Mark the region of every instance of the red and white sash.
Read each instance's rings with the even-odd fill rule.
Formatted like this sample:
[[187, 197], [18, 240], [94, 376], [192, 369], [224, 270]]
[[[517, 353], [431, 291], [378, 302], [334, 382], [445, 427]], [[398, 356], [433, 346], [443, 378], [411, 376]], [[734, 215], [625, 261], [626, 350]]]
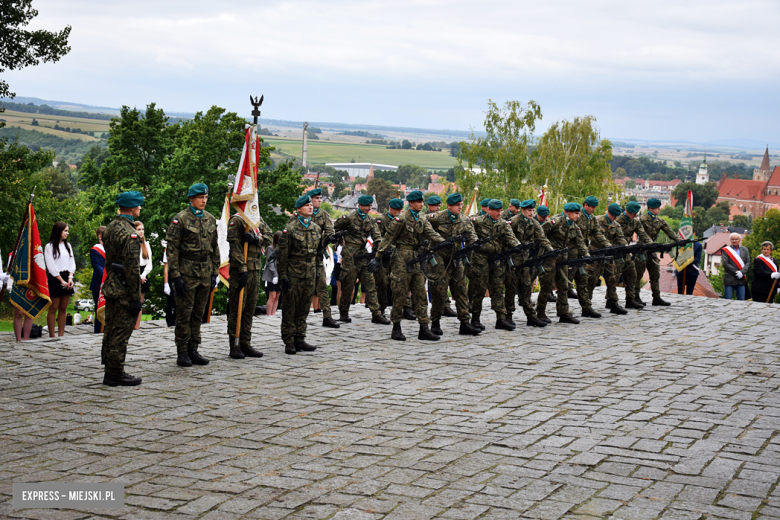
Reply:
[[769, 268], [771, 272], [778, 272], [778, 270], [774, 263], [769, 259], [763, 256], [762, 254], [755, 258], [763, 261], [767, 266]]
[[96, 244], [90, 249], [97, 251], [105, 260], [106, 255], [104, 247], [102, 244]]
[[745, 266], [745, 262], [741, 258], [738, 248], [735, 253], [735, 250], [730, 246], [726, 246], [723, 250], [729, 257], [736, 266], [738, 266], [738, 270], [742, 270]]

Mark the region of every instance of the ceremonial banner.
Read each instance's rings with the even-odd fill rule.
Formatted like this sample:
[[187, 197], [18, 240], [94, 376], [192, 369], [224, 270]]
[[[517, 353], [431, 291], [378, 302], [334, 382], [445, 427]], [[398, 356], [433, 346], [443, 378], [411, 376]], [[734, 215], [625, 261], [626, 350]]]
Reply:
[[230, 203], [227, 194], [223, 206], [222, 215], [217, 222], [218, 242], [220, 257], [219, 277], [226, 286], [229, 286], [229, 245], [227, 239], [227, 230], [230, 217]]
[[102, 291], [103, 286], [107, 278], [109, 268], [104, 269], [99, 292], [97, 307], [95, 314], [98, 321], [104, 325], [105, 325], [105, 316], [106, 308], [105, 310], [106, 300]]
[[256, 231], [260, 220], [259, 205], [257, 195], [257, 176], [260, 144], [255, 125], [247, 125], [245, 136], [245, 142], [237, 173], [231, 201], [233, 207], [244, 220], [249, 228]]
[[[692, 215], [693, 213], [693, 197], [690, 189], [687, 193], [683, 216], [680, 222], [680, 226], [678, 231], [678, 235], [682, 241], [693, 237]], [[692, 263], [694, 259], [694, 254], [693, 245], [692, 243], [678, 249], [677, 254], [673, 261], [674, 268], [679, 272]]]
[[10, 297], [11, 303], [29, 317], [33, 319], [37, 318], [51, 303], [49, 292], [44, 256], [35, 215], [32, 203], [28, 205], [28, 215], [21, 234], [13, 264], [8, 272], [14, 281]]
[[541, 191], [539, 194], [539, 198], [540, 200], [539, 205], [543, 205], [547, 206], [547, 186], [545, 182], [545, 185], [541, 187]]
[[470, 200], [468, 204], [462, 213], [469, 217], [478, 215], [479, 211], [479, 207], [477, 199], [479, 190], [479, 184], [474, 189]]

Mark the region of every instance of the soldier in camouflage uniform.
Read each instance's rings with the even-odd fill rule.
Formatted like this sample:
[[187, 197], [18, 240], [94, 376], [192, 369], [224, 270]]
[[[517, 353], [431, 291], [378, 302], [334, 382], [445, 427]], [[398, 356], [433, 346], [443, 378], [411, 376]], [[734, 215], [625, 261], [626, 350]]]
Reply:
[[[471, 274], [470, 276], [471, 265], [469, 264], [465, 270], [466, 277], [469, 282], [468, 285], [468, 297], [470, 302], [472, 303], [479, 297], [476, 293], [477, 286], [475, 283], [471, 283]], [[476, 216], [484, 216], [488, 214], [488, 206], [491, 200], [490, 198], [486, 198], [480, 201], [480, 213]], [[484, 299], [485, 294], [483, 293], [478, 299]], [[485, 327], [480, 324], [480, 330], [485, 330]]]
[[[554, 249], [569, 248], [569, 252], [556, 260], [566, 260], [570, 258], [586, 257], [590, 256], [582, 234], [575, 221], [580, 217], [581, 207], [578, 203], [567, 203], [562, 214], [548, 220], [543, 226], [546, 235]], [[550, 269], [552, 276], [541, 278], [541, 288], [537, 302], [537, 315], [540, 319], [551, 323], [545, 312], [548, 295], [552, 292], [552, 283], [553, 279], [559, 289], [556, 304], [557, 314], [561, 323], [579, 324], [579, 320], [573, 317], [569, 311], [568, 301], [565, 289], [568, 285], [566, 269], [557, 269], [553, 264]]]
[[509, 222], [516, 216], [520, 214], [521, 208], [520, 206], [521, 202], [519, 199], [511, 198], [507, 208], [501, 214], [501, 218], [508, 222]]
[[[626, 204], [625, 210], [616, 220], [621, 227], [625, 238], [630, 242], [636, 233], [639, 243], [648, 244], [653, 242], [644, 230], [644, 228], [637, 215], [642, 207], [636, 202], [633, 201]], [[639, 290], [641, 283], [641, 278], [645, 269], [645, 254], [641, 253], [636, 255], [633, 261], [635, 276], [633, 283], [629, 283], [625, 278], [628, 267], [624, 266], [624, 277], [626, 292], [626, 308], [640, 309], [646, 306], [639, 297]]]
[[[609, 247], [611, 244], [605, 236], [601, 228], [596, 221], [595, 211], [599, 203], [598, 199], [594, 196], [587, 196], [583, 203], [583, 210], [581, 215], [576, 222], [581, 231], [586, 245], [592, 250]], [[573, 269], [568, 272], [575, 274], [574, 275], [577, 285], [576, 295], [582, 310], [582, 317], [601, 318], [601, 314], [593, 310], [589, 287], [589, 274], [582, 274], [579, 269]], [[589, 264], [585, 267], [586, 271], [592, 270], [592, 264]]]
[[[432, 324], [431, 331], [435, 334], [441, 336], [443, 332], [440, 325], [440, 320], [447, 306], [446, 299], [449, 288], [456, 302], [457, 316], [460, 322], [459, 335], [478, 335], [482, 330], [469, 324], [470, 317], [468, 308], [469, 304], [463, 262], [453, 262], [452, 255], [458, 250], [453, 247], [435, 253], [438, 270], [430, 269], [428, 274], [429, 282], [429, 287], [432, 293], [432, 303], [431, 316]], [[447, 201], [448, 209], [428, 216], [429, 221], [436, 232], [446, 240], [454, 236], [460, 236], [465, 239], [466, 245], [470, 245], [477, 241], [477, 237], [470, 219], [462, 214], [463, 200], [459, 192], [448, 196]], [[435, 272], [435, 277], [431, 274]]]
[[[262, 357], [262, 353], [254, 349], [251, 345], [252, 323], [259, 293], [262, 274], [262, 248], [271, 244], [273, 232], [261, 217], [256, 231], [246, 223], [240, 214], [235, 214], [228, 223], [227, 238], [229, 250], [229, 289], [230, 310], [227, 327], [230, 345], [230, 357], [234, 359], [243, 359], [247, 357]], [[235, 343], [235, 333], [238, 317], [238, 304], [242, 288], [244, 290], [242, 308], [239, 344]], [[244, 259], [244, 243], [247, 243], [247, 259]]]
[[[123, 372], [128, 342], [142, 307], [140, 269], [140, 244], [133, 220], [140, 215], [140, 207], [144, 200], [144, 196], [134, 190], [120, 194], [115, 201], [120, 206], [120, 213], [106, 228], [103, 234], [103, 244], [105, 248], [107, 277], [102, 287], [102, 292], [105, 299], [105, 325], [101, 356], [101, 363], [106, 366], [103, 384], [110, 386], [133, 386], [141, 384], [142, 379]], [[123, 274], [116, 273], [111, 266], [116, 266]]]
[[284, 344], [286, 354], [294, 355], [299, 351], [313, 351], [317, 348], [305, 342], [307, 327], [307, 318], [315, 290], [316, 280], [316, 260], [323, 255], [323, 242], [322, 229], [312, 220], [313, 206], [309, 195], [303, 195], [297, 199], [295, 204], [297, 216], [287, 224], [278, 243], [278, 258], [277, 263], [280, 285], [283, 293], [282, 306], [281, 336]]
[[356, 280], [360, 280], [361, 288], [366, 297], [366, 305], [372, 313], [372, 323], [383, 324], [391, 324], [389, 320], [383, 315], [379, 304], [373, 274], [367, 270], [368, 259], [354, 260], [355, 256], [365, 254], [367, 241], [370, 234], [375, 246], [381, 239], [381, 234], [377, 222], [368, 215], [374, 198], [366, 194], [358, 198], [358, 209], [353, 211], [337, 220], [335, 224], [336, 231], [347, 230], [342, 251], [340, 279], [341, 283], [341, 298], [339, 305], [340, 321], [350, 324], [349, 309], [355, 287]]
[[[624, 315], [628, 313], [619, 303], [616, 288], [622, 273], [626, 285], [633, 284], [635, 273], [633, 262], [629, 257], [622, 262], [616, 260], [606, 263], [602, 261], [591, 264], [587, 267], [589, 275], [588, 287], [590, 298], [599, 279], [603, 274], [607, 288], [607, 301], [606, 308], [610, 309], [610, 313]], [[625, 238], [621, 226], [615, 221], [622, 211], [620, 205], [614, 203], [609, 206], [607, 213], [596, 217], [596, 224], [600, 229], [602, 234], [610, 245], [615, 246], [628, 244]], [[595, 245], [591, 244], [591, 249], [596, 249]]]
[[[377, 297], [380, 307], [381, 314], [385, 315], [385, 310], [389, 305], [388, 293], [390, 292], [390, 279], [389, 260], [382, 259], [382, 265], [373, 273], [377, 291]], [[382, 237], [386, 234], [387, 227], [392, 220], [402, 212], [404, 204], [402, 199], [395, 198], [390, 200], [388, 210], [385, 214], [379, 215], [376, 221]]]
[[[512, 268], [504, 268], [505, 303], [505, 307], [507, 315], [506, 319], [510, 324], [515, 325], [513, 318], [513, 314], [516, 308], [515, 303], [515, 297], [518, 293], [518, 288], [520, 276], [518, 272]], [[520, 214], [520, 209], [521, 201], [518, 199], [511, 199], [508, 208], [501, 213], [501, 218], [509, 223], [514, 218]], [[516, 263], [524, 256], [522, 254], [513, 256], [513, 260]]]
[[485, 292], [489, 290], [492, 309], [496, 314], [496, 329], [511, 330], [516, 329], [507, 319], [504, 297], [504, 268], [503, 263], [490, 261], [491, 256], [520, 244], [507, 222], [500, 217], [503, 202], [494, 198], [488, 205], [488, 214], [472, 218], [473, 225], [478, 238], [492, 237], [492, 241], [483, 245], [480, 250], [475, 251], [472, 255], [469, 276], [469, 284], [473, 285], [475, 298], [471, 300], [472, 308], [472, 326], [485, 330], [480, 320]]
[[[529, 199], [519, 203], [520, 213], [510, 221], [510, 225], [516, 237], [521, 244], [537, 241], [541, 250], [546, 251], [551, 251], [552, 247], [545, 235], [540, 223], [534, 216], [535, 200]], [[516, 274], [516, 290], [511, 292], [518, 294], [518, 300], [527, 318], [527, 326], [545, 327], [547, 322], [540, 320], [537, 316], [531, 300], [534, 279], [537, 271], [536, 267], [529, 267], [518, 271], [513, 269]], [[522, 252], [515, 260], [516, 266], [530, 259], [530, 252]], [[512, 302], [512, 312], [514, 309], [514, 302]]]
[[395, 245], [395, 250], [391, 259], [391, 282], [393, 293], [393, 305], [390, 318], [393, 323], [392, 339], [403, 341], [406, 339], [401, 330], [402, 309], [411, 288], [417, 319], [420, 325], [418, 340], [436, 340], [440, 338], [430, 331], [427, 310], [427, 300], [425, 288], [425, 278], [418, 262], [411, 270], [407, 268], [407, 262], [413, 260], [419, 253], [414, 250], [425, 238], [435, 245], [445, 240], [434, 231], [430, 223], [421, 213], [423, 205], [423, 194], [419, 191], [413, 191], [407, 197], [409, 209], [391, 221], [374, 257], [367, 268], [372, 272], [381, 267], [381, 258], [385, 251]]
[[176, 315], [175, 340], [177, 351], [177, 364], [186, 368], [194, 365], [207, 365], [210, 361], [198, 353], [198, 347], [201, 342], [200, 328], [211, 291], [216, 287], [220, 258], [218, 244], [216, 219], [205, 210], [208, 199], [208, 187], [202, 183], [198, 183], [189, 188], [188, 195], [190, 206], [173, 217], [166, 236], [170, 283], [176, 294]]
[[[650, 198], [647, 202], [647, 212], [640, 217], [640, 221], [643, 225], [644, 229], [652, 241], [656, 241], [660, 232], [663, 231], [671, 241], [677, 241], [679, 239], [670, 226], [664, 219], [658, 216], [660, 212], [661, 200], [654, 198]], [[672, 304], [662, 299], [661, 295], [659, 282], [660, 278], [660, 269], [659, 260], [657, 253], [653, 253], [647, 259], [646, 266], [649, 273], [650, 282], [652, 293], [652, 306], [668, 306]], [[637, 281], [642, 279], [644, 272], [637, 272]], [[634, 291], [638, 294], [638, 286]]]
[[[442, 201], [441, 197], [435, 195], [431, 195], [426, 202], [427, 208], [426, 218], [429, 218], [433, 215], [437, 214], [441, 209]], [[440, 265], [435, 266], [429, 266], [427, 271], [429, 279], [428, 288], [432, 300], [433, 296], [433, 290], [430, 281], [431, 280], [430, 273], [431, 273], [438, 278], [442, 278], [444, 275], [445, 267]], [[458, 315], [450, 308], [451, 301], [448, 294], [445, 294], [445, 301], [441, 316], [448, 317], [454, 317]]]

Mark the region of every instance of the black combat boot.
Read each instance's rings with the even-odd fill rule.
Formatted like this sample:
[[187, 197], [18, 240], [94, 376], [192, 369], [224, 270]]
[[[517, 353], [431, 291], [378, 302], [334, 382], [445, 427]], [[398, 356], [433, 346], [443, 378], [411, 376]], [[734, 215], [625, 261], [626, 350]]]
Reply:
[[641, 299], [638, 295], [634, 300], [636, 300], [634, 301], [643, 307], [647, 306], [645, 305], [647, 304], [643, 301]]
[[473, 326], [467, 321], [460, 322], [460, 326], [459, 335], [473, 335], [475, 336], [481, 333], [480, 329]]
[[332, 328], [340, 328], [340, 325], [331, 317], [327, 317], [323, 319], [322, 325], [323, 327]]
[[340, 314], [339, 321], [346, 323], [351, 323], [352, 319], [349, 317], [348, 313], [344, 313], [346, 314]]
[[241, 348], [235, 344], [235, 338], [229, 336], [229, 343], [230, 349], [229, 356], [234, 359], [245, 359], [245, 354], [241, 350]]
[[406, 340], [406, 336], [402, 333], [401, 324], [400, 322], [393, 324], [393, 328], [392, 330], [391, 337], [393, 340], [404, 341]]
[[457, 313], [448, 306], [445, 306], [443, 310], [443, 316], [446, 317], [457, 317]]
[[286, 343], [288, 344], [285, 344], [285, 354], [291, 355], [295, 355], [297, 352], [296, 348], [295, 348], [294, 344], [290, 343]]
[[578, 324], [581, 322], [579, 320], [574, 317], [571, 313], [567, 313], [559, 317], [559, 322], [561, 323]]
[[196, 365], [209, 365], [209, 360], [201, 356], [198, 352], [194, 350], [188, 351], [188, 355], [192, 363]]
[[429, 328], [428, 324], [420, 324], [420, 329], [418, 335], [418, 340], [425, 340], [436, 341], [440, 339], [438, 336], [431, 332], [430, 328]]
[[416, 313], [410, 308], [403, 308], [403, 319], [408, 320], [414, 321], [418, 318], [416, 318]]
[[480, 314], [475, 312], [472, 316], [471, 325], [476, 328], [481, 329], [479, 330], [483, 331], [487, 328], [480, 322]]
[[628, 311], [619, 305], [618, 301], [608, 301], [606, 306], [612, 314], [624, 315], [628, 314]]
[[557, 297], [556, 293], [551, 291], [551, 292], [547, 299], [548, 303], [553, 302], [557, 302]]
[[140, 377], [136, 377], [128, 374], [123, 371], [113, 371], [109, 372], [106, 372], [104, 376], [103, 384], [109, 386], [136, 386], [141, 384], [142, 380]]
[[379, 324], [387, 325], [391, 323], [391, 321], [386, 317], [382, 314], [377, 314], [372, 317], [372, 323]]
[[547, 324], [551, 324], [552, 322], [546, 315], [546, 314], [544, 310], [537, 310], [537, 318]]
[[654, 297], [652, 301], [652, 306], [670, 306], [671, 304], [670, 302], [663, 300], [660, 296], [658, 297]]
[[567, 297], [573, 299], [577, 299], [578, 297], [576, 291], [573, 289], [569, 289], [567, 293]]
[[240, 349], [241, 353], [247, 357], [258, 358], [263, 357], [263, 353], [254, 349], [252, 346], [241, 346]]
[[544, 327], [548, 324], [544, 321], [540, 319], [536, 316], [529, 316], [527, 319], [527, 326]]
[[318, 348], [309, 344], [304, 340], [306, 339], [302, 337], [300, 338], [295, 338], [294, 343], [294, 348], [298, 351], [310, 352], [314, 351]]
[[626, 297], [625, 306], [626, 309], [636, 309], [638, 310], [643, 308], [644, 307], [633, 299], [628, 297]]
[[512, 313], [507, 313], [505, 320], [514, 328], [516, 327], [516, 323], [514, 322]]
[[179, 352], [177, 358], [177, 365], [184, 367], [191, 367], [193, 363], [192, 362], [187, 352]]
[[603, 316], [602, 315], [591, 308], [584, 308], [586, 309], [582, 309], [582, 315], [583, 317], [596, 318], [600, 318]]
[[516, 327], [509, 323], [506, 319], [502, 318], [497, 320], [495, 326], [496, 329], [505, 330], [511, 331], [515, 329], [515, 328]]
[[443, 332], [440, 326], [440, 320], [434, 320], [436, 321], [432, 321], [431, 329], [432, 330], [430, 331], [438, 336], [442, 336]]

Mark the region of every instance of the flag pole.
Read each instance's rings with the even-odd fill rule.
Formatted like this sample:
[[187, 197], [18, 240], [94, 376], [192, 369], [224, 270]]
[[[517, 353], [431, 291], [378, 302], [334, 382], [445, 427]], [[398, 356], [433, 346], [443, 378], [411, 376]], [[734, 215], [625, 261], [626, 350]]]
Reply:
[[766, 301], [766, 303], [769, 303], [773, 301], [778, 282], [778, 279], [775, 279], [772, 285], [771, 291], [770, 292]]
[[[31, 194], [26, 205], [24, 216], [18, 233], [8, 266], [8, 270], [13, 267], [17, 254], [20, 240], [24, 229], [28, 222], [30, 206], [33, 202], [36, 186]], [[0, 290], [0, 302], [4, 294], [6, 285], [4, 284]]]

